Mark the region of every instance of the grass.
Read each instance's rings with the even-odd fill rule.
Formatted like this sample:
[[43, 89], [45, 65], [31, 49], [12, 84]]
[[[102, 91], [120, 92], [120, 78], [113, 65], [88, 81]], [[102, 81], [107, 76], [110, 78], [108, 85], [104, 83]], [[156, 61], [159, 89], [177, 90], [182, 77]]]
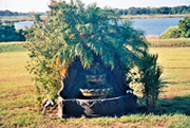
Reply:
[[[75, 127], [79, 128], [80, 127], [104, 127], [102, 128], [111, 127], [119, 127], [123, 128], [128, 127], [152, 127], [185, 128], [190, 127], [190, 109], [190, 72], [190, 47], [175, 47], [167, 48], [163, 47], [161, 48], [150, 48], [150, 53], [158, 53], [159, 57], [158, 63], [164, 67], [164, 72], [163, 76], [168, 82], [166, 90], [165, 88], [165, 93], [161, 94], [158, 103], [158, 114], [138, 114], [126, 115], [119, 117], [111, 117], [85, 118], [76, 118], [60, 119], [56, 114], [58, 109], [48, 110], [47, 115], [43, 118], [41, 111], [35, 106], [34, 93], [30, 90], [34, 90], [33, 84], [31, 80], [31, 75], [26, 71], [25, 67], [26, 63], [29, 58], [26, 51], [17, 51], [7, 52], [0, 53], [0, 127], [56, 127], [67, 127], [65, 128]], [[17, 41], [16, 44], [20, 44]], [[0, 44], [0, 48], [3, 44]], [[10, 45], [15, 44], [11, 43]]]

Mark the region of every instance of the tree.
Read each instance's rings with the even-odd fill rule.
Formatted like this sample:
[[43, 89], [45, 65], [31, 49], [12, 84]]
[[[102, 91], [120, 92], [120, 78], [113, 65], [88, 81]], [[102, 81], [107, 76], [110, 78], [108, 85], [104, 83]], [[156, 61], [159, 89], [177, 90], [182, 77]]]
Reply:
[[171, 12], [171, 8], [167, 7], [163, 7], [159, 8], [159, 10], [161, 14], [170, 14]]
[[140, 60], [139, 56], [141, 51], [147, 48], [146, 42], [142, 31], [138, 31], [134, 29], [131, 25], [132, 23], [128, 20], [120, 20], [118, 15], [108, 8], [101, 9], [95, 4], [88, 5], [86, 8], [80, 0], [76, 0], [75, 5], [72, 0], [69, 4], [64, 1], [57, 2], [53, 0], [49, 6], [50, 10], [47, 13], [47, 18], [43, 20], [36, 18], [35, 24], [33, 26], [33, 32], [28, 34], [27, 37], [30, 42], [26, 42], [25, 46], [30, 52], [30, 56], [31, 60], [26, 67], [31, 73], [35, 74], [34, 80], [37, 91], [39, 94], [39, 100], [47, 96], [51, 99], [55, 99], [57, 96], [57, 92], [61, 86], [60, 77], [64, 77], [68, 67], [76, 58], [80, 58], [80, 60], [84, 68], [86, 69], [90, 68], [91, 64], [93, 61], [93, 54], [100, 55], [103, 62], [105, 66], [109, 66], [112, 70], [114, 67], [114, 63], [116, 62], [120, 63], [124, 71], [128, 71], [128, 69], [132, 67]]
[[3, 25], [0, 21], [0, 42], [4, 42], [15, 41], [24, 41], [25, 39], [24, 35], [22, 35], [22, 30], [18, 30], [18, 33], [15, 29], [15, 28], [14, 24]]
[[137, 11], [135, 7], [130, 7], [128, 10], [128, 14], [131, 15], [136, 15], [137, 13]]
[[181, 37], [186, 37], [186, 38], [190, 37], [190, 17], [186, 16], [186, 18], [185, 16], [183, 20], [179, 20], [178, 25], [181, 32]]

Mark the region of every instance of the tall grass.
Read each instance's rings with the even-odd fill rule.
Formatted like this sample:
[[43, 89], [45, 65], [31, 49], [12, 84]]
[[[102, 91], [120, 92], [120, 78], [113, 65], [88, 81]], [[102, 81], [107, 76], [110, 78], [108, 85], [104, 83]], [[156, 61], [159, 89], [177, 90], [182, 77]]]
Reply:
[[10, 42], [6, 43], [2, 42], [4, 43], [0, 43], [0, 53], [4, 52], [8, 52], [21, 51], [26, 51], [26, 48], [23, 48], [22, 44], [21, 43], [23, 42]]

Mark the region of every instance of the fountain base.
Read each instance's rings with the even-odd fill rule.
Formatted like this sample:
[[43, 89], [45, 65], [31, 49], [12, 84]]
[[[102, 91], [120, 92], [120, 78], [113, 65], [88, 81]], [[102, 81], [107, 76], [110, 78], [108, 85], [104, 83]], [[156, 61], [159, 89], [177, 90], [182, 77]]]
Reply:
[[70, 116], [77, 117], [85, 116], [88, 117], [109, 116], [119, 116], [124, 115], [130, 113], [137, 113], [137, 108], [136, 104], [137, 100], [137, 96], [133, 94], [128, 94], [121, 96], [117, 97], [101, 99], [64, 99], [60, 97], [58, 99], [58, 114], [61, 118], [66, 117], [72, 117]]

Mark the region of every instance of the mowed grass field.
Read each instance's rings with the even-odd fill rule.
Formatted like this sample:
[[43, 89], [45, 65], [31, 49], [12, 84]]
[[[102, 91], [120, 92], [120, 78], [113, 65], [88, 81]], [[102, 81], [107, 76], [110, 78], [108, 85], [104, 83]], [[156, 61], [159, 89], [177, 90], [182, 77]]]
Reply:
[[92, 119], [84, 118], [77, 118], [61, 119], [56, 115], [57, 109], [48, 110], [45, 117], [42, 116], [42, 113], [35, 104], [35, 96], [33, 90], [35, 89], [31, 80], [31, 75], [26, 71], [25, 66], [29, 58], [26, 51], [22, 51], [4, 52], [0, 53], [0, 127], [64, 127], [69, 128], [73, 127], [80, 128], [87, 128], [92, 127], [97, 128], [101, 127], [105, 128], [112, 127], [116, 128], [137, 127], [145, 128], [147, 127], [162, 128], [167, 127], [171, 128], [175, 127], [182, 128], [186, 128], [190, 127], [190, 60], [190, 47], [178, 48], [179, 47], [174, 48], [150, 48], [150, 53], [158, 53], [159, 57], [158, 63], [164, 67], [163, 79], [168, 82], [167, 85], [169, 87], [165, 88], [166, 92], [161, 94], [159, 100], [157, 109], [161, 112], [157, 114], [146, 114], [138, 113], [140, 114], [127, 115], [120, 117], [108, 117], [90, 118]]

